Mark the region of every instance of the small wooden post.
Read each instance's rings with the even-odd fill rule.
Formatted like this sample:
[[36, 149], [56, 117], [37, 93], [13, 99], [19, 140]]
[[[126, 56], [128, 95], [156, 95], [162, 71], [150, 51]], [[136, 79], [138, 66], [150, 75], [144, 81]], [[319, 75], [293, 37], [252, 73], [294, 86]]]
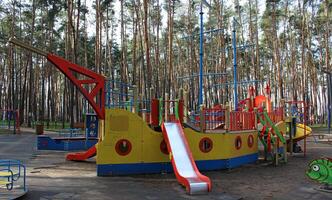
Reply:
[[98, 131], [99, 141], [103, 141], [105, 137], [105, 125], [104, 121], [106, 120], [99, 119], [99, 126]]
[[165, 96], [165, 102], [164, 106], [165, 106], [164, 110], [165, 114], [164, 121], [167, 122], [168, 122], [168, 116], [169, 108], [168, 110], [169, 106], [168, 93], [166, 93]]
[[146, 121], [146, 116], [147, 112], [146, 114], [146, 109], [141, 109], [142, 114], [142, 118], [145, 123]]

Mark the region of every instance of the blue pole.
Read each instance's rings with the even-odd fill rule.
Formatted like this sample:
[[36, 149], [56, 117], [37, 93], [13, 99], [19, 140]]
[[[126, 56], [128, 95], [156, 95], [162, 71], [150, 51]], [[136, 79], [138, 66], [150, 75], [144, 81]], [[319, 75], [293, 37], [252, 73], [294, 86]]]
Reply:
[[233, 53], [233, 63], [234, 67], [233, 71], [234, 81], [234, 104], [235, 110], [236, 112], [238, 104], [237, 95], [237, 66], [236, 49], [236, 24], [234, 17], [233, 20], [233, 32], [232, 37]]
[[200, 54], [200, 59], [199, 68], [200, 66], [199, 73], [199, 91], [198, 108], [202, 103], [203, 105], [203, 6], [201, 1], [200, 8], [200, 51], [199, 56]]

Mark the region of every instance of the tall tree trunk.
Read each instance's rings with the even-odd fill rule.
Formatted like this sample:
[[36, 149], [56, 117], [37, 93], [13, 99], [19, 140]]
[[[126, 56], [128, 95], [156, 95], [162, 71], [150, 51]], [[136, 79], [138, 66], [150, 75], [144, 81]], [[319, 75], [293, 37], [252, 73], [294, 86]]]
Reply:
[[172, 89], [171, 87], [173, 79], [173, 28], [174, 6], [174, 2], [175, 1], [172, 0], [168, 1], [168, 93], [170, 98], [174, 98], [173, 93], [171, 93]]
[[[148, 90], [151, 86], [151, 82], [152, 72], [150, 61], [150, 53], [149, 36], [148, 19], [148, 1], [150, 0], [143, 0], [144, 14], [144, 36], [146, 60], [147, 72], [147, 84]], [[149, 98], [151, 97], [146, 97]]]

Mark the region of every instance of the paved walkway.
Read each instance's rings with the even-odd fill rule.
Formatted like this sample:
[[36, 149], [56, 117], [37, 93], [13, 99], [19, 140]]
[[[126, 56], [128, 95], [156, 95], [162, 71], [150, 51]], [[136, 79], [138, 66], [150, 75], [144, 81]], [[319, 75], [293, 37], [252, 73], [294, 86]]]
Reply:
[[96, 177], [95, 161], [93, 159], [87, 162], [71, 162], [64, 160], [65, 152], [45, 151], [36, 151], [36, 137], [34, 134], [24, 133], [20, 135], [4, 134], [0, 134], [0, 159], [12, 158], [19, 159], [25, 162], [28, 168], [28, 183], [29, 193], [21, 199], [25, 200], [52, 199], [52, 200], [75, 199], [92, 199], [96, 200], [101, 199], [173, 199], [224, 199], [228, 200], [239, 199], [317, 199], [332, 199], [332, 194], [317, 191], [318, 185], [307, 178], [304, 173], [310, 160], [326, 155], [331, 157], [332, 145], [316, 143], [312, 141], [308, 141], [308, 154], [306, 158], [299, 155], [290, 158], [288, 164], [275, 167], [258, 164], [245, 166], [232, 170], [228, 170], [208, 172], [203, 173], [211, 178], [213, 185], [213, 191], [207, 195], [191, 196], [186, 195], [185, 189], [178, 184], [173, 174], [138, 175], [134, 176], [106, 177]]

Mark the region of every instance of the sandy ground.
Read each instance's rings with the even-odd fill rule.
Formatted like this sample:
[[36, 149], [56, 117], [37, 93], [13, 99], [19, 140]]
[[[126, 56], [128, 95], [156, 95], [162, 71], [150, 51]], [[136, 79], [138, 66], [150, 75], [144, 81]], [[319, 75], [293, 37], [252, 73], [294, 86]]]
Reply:
[[[301, 154], [289, 156], [289, 162], [276, 167], [263, 163], [247, 165], [236, 169], [207, 172], [202, 173], [211, 178], [213, 191], [206, 195], [190, 196], [185, 193], [185, 189], [179, 185], [173, 174], [138, 175], [134, 176], [102, 177], [96, 177], [95, 161], [92, 159], [87, 162], [75, 162], [65, 161], [65, 152], [47, 151], [36, 151], [36, 135], [29, 133], [24, 133], [20, 135], [4, 134], [0, 134], [0, 159], [6, 159], [10, 158], [19, 159], [26, 163], [28, 170], [27, 178], [29, 191], [22, 199], [26, 200], [49, 199], [97, 199], [147, 199], [151, 200], [156, 199], [223, 199], [227, 200], [240, 199], [313, 199], [321, 200], [332, 199], [332, 193], [321, 192], [315, 189], [320, 185], [308, 179], [305, 175], [305, 171], [309, 162], [314, 159], [323, 156], [327, 156], [332, 157], [332, 143], [328, 142], [315, 142], [316, 137], [309, 138], [307, 144], [308, 145], [306, 158]], [[319, 134], [325, 134], [326, 132], [320, 130]]]

